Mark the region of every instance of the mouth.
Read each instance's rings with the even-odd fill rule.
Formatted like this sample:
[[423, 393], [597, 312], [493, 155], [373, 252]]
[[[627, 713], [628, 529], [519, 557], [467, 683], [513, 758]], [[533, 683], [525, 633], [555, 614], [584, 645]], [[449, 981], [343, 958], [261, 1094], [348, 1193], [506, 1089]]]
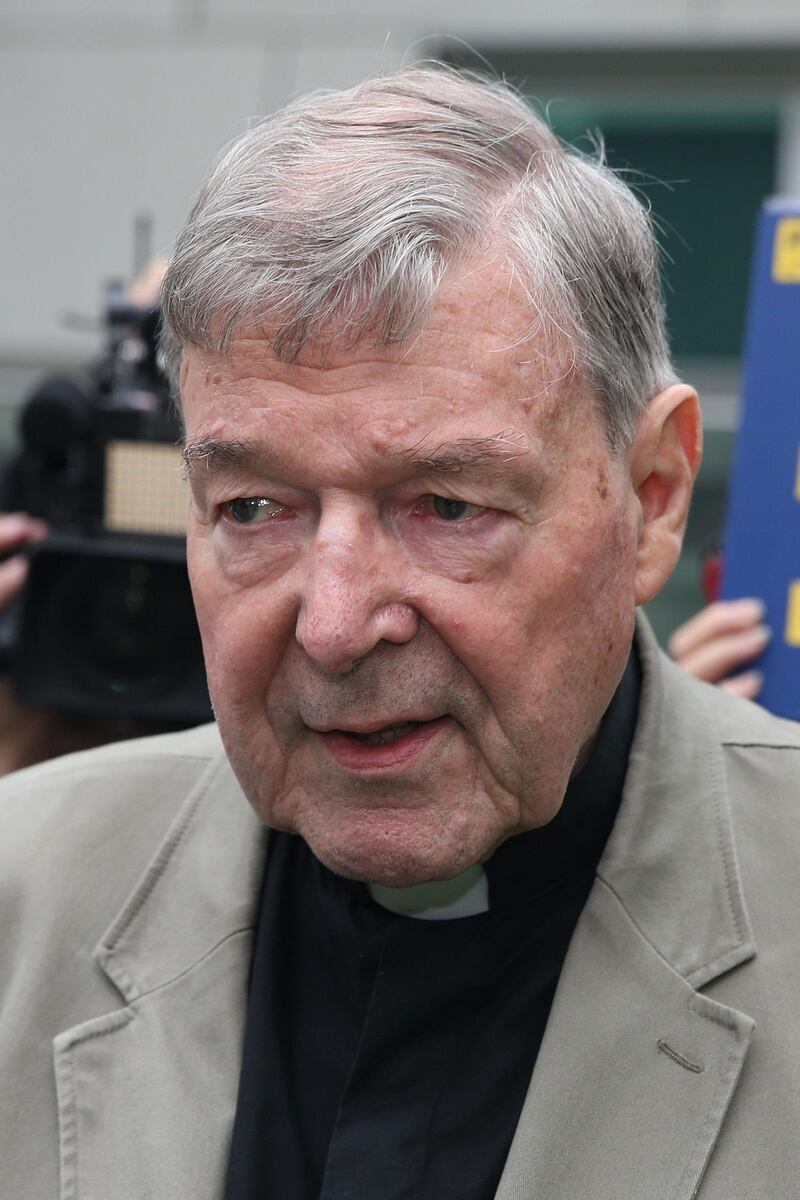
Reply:
[[428, 720], [405, 720], [362, 729], [336, 728], [318, 732], [318, 736], [329, 753], [339, 765], [355, 770], [372, 770], [402, 765], [419, 756], [428, 745], [452, 723], [451, 717], [444, 716]]
[[348, 730], [333, 731], [340, 732], [345, 736], [353, 738], [368, 746], [391, 745], [414, 730], [427, 722], [413, 721], [402, 721], [394, 724], [385, 726], [375, 731], [363, 732]]

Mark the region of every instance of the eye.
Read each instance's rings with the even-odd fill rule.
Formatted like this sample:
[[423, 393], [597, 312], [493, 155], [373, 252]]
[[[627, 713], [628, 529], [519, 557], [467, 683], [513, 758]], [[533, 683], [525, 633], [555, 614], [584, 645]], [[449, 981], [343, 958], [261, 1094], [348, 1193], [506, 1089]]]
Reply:
[[237, 498], [223, 505], [223, 510], [235, 523], [243, 525], [261, 523], [271, 518], [282, 515], [286, 511], [285, 506], [266, 497], [257, 497], [249, 497]]
[[432, 509], [439, 518], [449, 522], [463, 522], [486, 511], [487, 508], [464, 501], [441, 496], [433, 495], [430, 499]]

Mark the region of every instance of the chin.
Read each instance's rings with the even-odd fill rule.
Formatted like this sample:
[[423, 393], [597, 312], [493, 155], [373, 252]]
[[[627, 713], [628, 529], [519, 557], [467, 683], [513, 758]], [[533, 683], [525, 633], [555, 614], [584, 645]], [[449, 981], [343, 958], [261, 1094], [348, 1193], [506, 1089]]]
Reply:
[[459, 837], [452, 825], [445, 829], [439, 820], [434, 824], [419, 820], [420, 814], [407, 814], [389, 819], [383, 814], [362, 815], [349, 829], [346, 821], [338, 823], [335, 829], [315, 827], [315, 822], [298, 829], [317, 858], [333, 872], [346, 878], [392, 887], [405, 887], [453, 878], [489, 856], [497, 842], [496, 838], [480, 839], [472, 829], [468, 838]]

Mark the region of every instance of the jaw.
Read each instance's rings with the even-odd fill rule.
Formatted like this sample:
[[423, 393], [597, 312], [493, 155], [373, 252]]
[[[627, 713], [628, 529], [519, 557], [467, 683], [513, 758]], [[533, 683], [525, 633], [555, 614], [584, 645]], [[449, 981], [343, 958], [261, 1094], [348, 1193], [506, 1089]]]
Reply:
[[319, 860], [332, 871], [347, 878], [398, 888], [454, 878], [472, 866], [487, 861], [503, 841], [527, 828], [548, 823], [560, 806], [569, 773], [533, 814], [513, 791], [503, 787], [475, 760], [458, 764], [463, 768], [427, 772], [406, 781], [401, 789], [390, 779], [343, 780], [333, 777], [310, 784], [299, 772], [295, 786], [270, 798], [268, 824], [301, 835]]
[[446, 814], [433, 804], [411, 809], [382, 807], [372, 810], [355, 805], [339, 809], [335, 821], [309, 807], [298, 819], [296, 831], [302, 835], [317, 858], [332, 871], [345, 877], [390, 887], [404, 887], [456, 877], [469, 867], [490, 857], [503, 837], [489, 822], [475, 823], [461, 806]]

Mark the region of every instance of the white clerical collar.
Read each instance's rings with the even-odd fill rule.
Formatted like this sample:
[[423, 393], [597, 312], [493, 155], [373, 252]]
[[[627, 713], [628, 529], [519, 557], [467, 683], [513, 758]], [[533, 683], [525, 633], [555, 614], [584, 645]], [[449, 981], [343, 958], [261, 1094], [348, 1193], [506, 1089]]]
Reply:
[[425, 920], [437, 920], [454, 919], [476, 915], [489, 911], [487, 878], [483, 866], [475, 865], [454, 879], [443, 881], [435, 881], [403, 888], [391, 888], [371, 883], [367, 884], [370, 895], [377, 904], [397, 914]]

